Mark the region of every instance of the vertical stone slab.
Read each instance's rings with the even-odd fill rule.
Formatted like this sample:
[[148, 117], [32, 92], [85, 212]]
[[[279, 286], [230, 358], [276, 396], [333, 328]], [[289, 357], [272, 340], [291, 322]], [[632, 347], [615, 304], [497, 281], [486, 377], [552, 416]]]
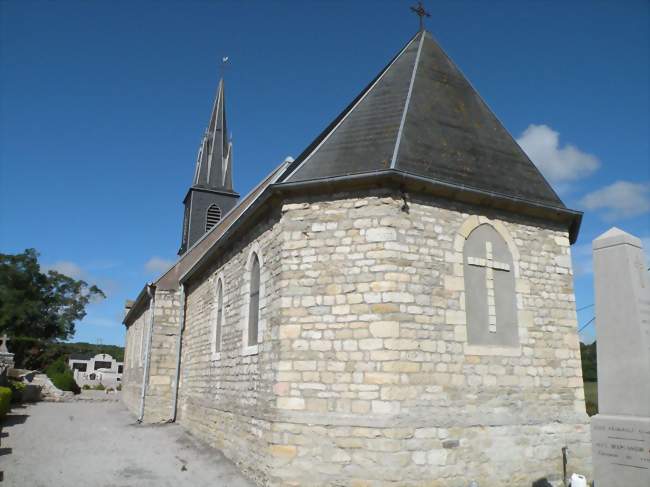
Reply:
[[596, 487], [650, 486], [650, 283], [641, 240], [616, 228], [612, 228], [593, 241], [596, 327], [597, 334], [599, 414], [592, 418], [592, 438]]

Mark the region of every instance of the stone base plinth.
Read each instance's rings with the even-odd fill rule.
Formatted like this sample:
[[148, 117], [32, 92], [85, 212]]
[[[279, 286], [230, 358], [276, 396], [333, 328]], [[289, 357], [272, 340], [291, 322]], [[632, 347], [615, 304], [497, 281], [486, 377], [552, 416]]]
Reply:
[[598, 414], [591, 419], [595, 487], [619, 487], [646, 486], [650, 485], [650, 418], [646, 417], [618, 416]]

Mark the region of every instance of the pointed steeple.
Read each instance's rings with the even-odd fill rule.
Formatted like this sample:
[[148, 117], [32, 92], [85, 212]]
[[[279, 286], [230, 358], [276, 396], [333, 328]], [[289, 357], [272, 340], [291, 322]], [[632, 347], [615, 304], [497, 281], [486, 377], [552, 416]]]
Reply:
[[546, 180], [455, 65], [426, 30], [420, 30], [357, 97], [294, 162], [282, 181], [290, 183], [321, 180], [388, 171], [403, 173], [449, 186], [508, 197], [561, 209], [565, 206]]
[[224, 80], [220, 79], [209, 123], [204, 134], [199, 148], [193, 185], [196, 186], [228, 191], [232, 191], [232, 142], [228, 140], [225, 107], [225, 95]]
[[219, 222], [224, 215], [234, 207], [239, 196], [233, 189], [232, 182], [232, 168], [233, 152], [232, 143], [228, 138], [226, 119], [224, 79], [220, 79], [209, 122], [201, 140], [197, 156], [194, 177], [190, 188], [184, 200], [185, 210], [181, 246], [178, 254], [184, 254], [194, 243]]

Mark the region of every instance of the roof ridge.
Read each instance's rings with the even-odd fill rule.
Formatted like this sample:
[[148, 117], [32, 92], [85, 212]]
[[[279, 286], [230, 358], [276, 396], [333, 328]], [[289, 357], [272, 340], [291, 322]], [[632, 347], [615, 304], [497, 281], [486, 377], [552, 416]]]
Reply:
[[408, 91], [401, 120], [391, 161], [390, 168], [395, 169], [400, 143], [409, 106], [416, 75], [423, 44], [426, 35], [426, 31], [423, 30], [418, 32], [420, 39], [417, 53], [415, 58]]
[[309, 145], [295, 160], [282, 178], [283, 181], [293, 176], [310, 158], [318, 149], [336, 130], [343, 122], [359, 105], [395, 63], [400, 58], [423, 31], [418, 31], [390, 61], [380, 72], [346, 107]]

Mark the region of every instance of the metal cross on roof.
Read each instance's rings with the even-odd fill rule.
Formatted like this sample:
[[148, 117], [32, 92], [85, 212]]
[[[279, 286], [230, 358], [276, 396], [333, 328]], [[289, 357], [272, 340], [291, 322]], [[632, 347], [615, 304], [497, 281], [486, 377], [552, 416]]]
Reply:
[[411, 6], [410, 8], [419, 18], [419, 27], [420, 31], [424, 30], [423, 18], [426, 17], [431, 17], [430, 13], [425, 10], [421, 1], [418, 1], [418, 3], [417, 7], [415, 6]]

